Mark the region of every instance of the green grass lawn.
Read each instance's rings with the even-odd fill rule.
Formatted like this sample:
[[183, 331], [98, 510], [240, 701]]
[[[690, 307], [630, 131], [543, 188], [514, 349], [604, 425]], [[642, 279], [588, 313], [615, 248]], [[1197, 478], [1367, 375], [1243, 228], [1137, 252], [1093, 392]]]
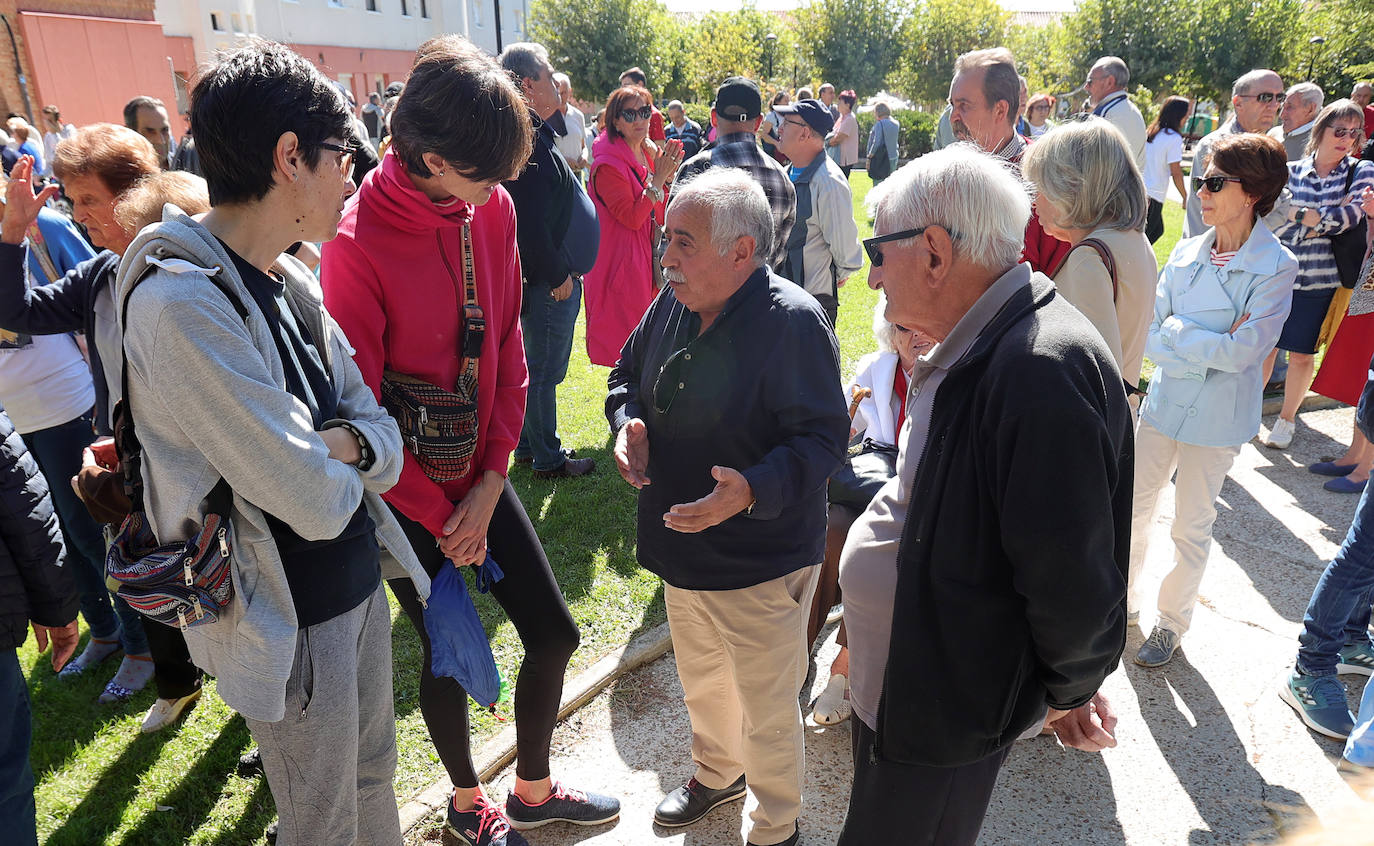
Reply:
[[[30, 640], [19, 653], [29, 679], [34, 715], [33, 759], [40, 838], [51, 846], [190, 843], [229, 846], [264, 842], [263, 832], [276, 814], [265, 781], [235, 776], [234, 763], [252, 745], [246, 726], [217, 698], [211, 681], [200, 704], [178, 728], [147, 737], [139, 734], [139, 721], [156, 694], [147, 689], [124, 706], [99, 706], [94, 701], [114, 668], [113, 661], [89, 677], [69, 682], [58, 680]], [[565, 444], [597, 460], [598, 470], [589, 478], [535, 481], [527, 468], [515, 468], [510, 475], [538, 531], [583, 637], [570, 672], [575, 673], [665, 618], [660, 581], [637, 566], [634, 556], [634, 492], [616, 473], [602, 409], [608, 370], [588, 363], [580, 323], [568, 376], [560, 390], [560, 422]], [[394, 682], [399, 760], [395, 790], [402, 801], [443, 774], [418, 708], [419, 641], [393, 602]], [[867, 267], [842, 288], [839, 333], [844, 372], [851, 372], [857, 359], [874, 348], [870, 317], [878, 295], [866, 286]], [[512, 680], [521, 654], [515, 631], [493, 600], [474, 594], [504, 676]], [[861, 238], [872, 230], [863, 201], [871, 185], [866, 174], [856, 170], [851, 178]], [[1181, 228], [1181, 210], [1165, 205], [1166, 236], [1156, 246], [1162, 262]], [[502, 723], [474, 706], [470, 710], [475, 744], [494, 733]], [[511, 719], [509, 702], [500, 707], [501, 717]]]

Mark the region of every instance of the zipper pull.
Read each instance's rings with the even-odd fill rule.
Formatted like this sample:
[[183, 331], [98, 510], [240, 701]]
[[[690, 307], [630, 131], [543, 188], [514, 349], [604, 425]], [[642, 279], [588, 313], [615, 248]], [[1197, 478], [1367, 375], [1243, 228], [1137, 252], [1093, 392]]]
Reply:
[[227, 559], [230, 555], [230, 551], [227, 539], [227, 527], [221, 526], [217, 532], [221, 555], [222, 557]]
[[427, 410], [426, 406], [421, 405], [419, 408], [419, 417], [420, 425], [423, 427], [427, 426], [428, 422]]
[[184, 573], [184, 581], [186, 586], [190, 587], [194, 585], [194, 575], [190, 566], [189, 559], [187, 559], [183, 565]]

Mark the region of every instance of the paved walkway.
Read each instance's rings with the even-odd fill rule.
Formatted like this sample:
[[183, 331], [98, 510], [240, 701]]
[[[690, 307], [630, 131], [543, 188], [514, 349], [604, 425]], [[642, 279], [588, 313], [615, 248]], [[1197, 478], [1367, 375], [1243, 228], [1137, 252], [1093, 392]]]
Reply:
[[[1318, 576], [1345, 534], [1358, 498], [1327, 493], [1305, 465], [1341, 454], [1349, 437], [1353, 411], [1347, 408], [1304, 413], [1292, 448], [1281, 453], [1252, 444], [1244, 448], [1221, 494], [1213, 549], [1195, 622], [1178, 657], [1161, 670], [1145, 671], [1128, 661], [1144, 634], [1130, 632], [1126, 660], [1104, 687], [1120, 717], [1119, 747], [1097, 756], [1060, 748], [1052, 737], [1018, 744], [1000, 778], [981, 842], [989, 844], [1186, 844], [1275, 842], [1317, 819], [1328, 825], [1369, 811], [1358, 795], [1367, 788], [1339, 776], [1334, 767], [1341, 745], [1308, 732], [1275, 692], [1292, 662], [1302, 613]], [[650, 819], [659, 798], [691, 776], [689, 727], [671, 654], [624, 678], [559, 727], [555, 737], [555, 774], [572, 784], [613, 790], [623, 797], [624, 812], [618, 824], [589, 829], [557, 824], [529, 834], [533, 846], [678, 844], [705, 846], [742, 843], [748, 804], [725, 805], [701, 823], [681, 831], [655, 829]], [[803, 843], [834, 844], [843, 818], [850, 769], [848, 728], [821, 729], [807, 724], [808, 771]], [[1156, 531], [1146, 577], [1157, 583], [1171, 559], [1167, 532], [1173, 503], [1166, 499]], [[835, 648], [833, 632], [817, 658], [819, 690]], [[514, 776], [509, 768], [492, 784], [492, 795], [504, 798]], [[413, 843], [438, 840], [436, 822], [412, 834]], [[1347, 676], [1354, 708], [1364, 680]], [[1323, 833], [1314, 842], [1352, 843], [1347, 838]], [[1367, 817], [1361, 835], [1374, 831], [1374, 819]]]

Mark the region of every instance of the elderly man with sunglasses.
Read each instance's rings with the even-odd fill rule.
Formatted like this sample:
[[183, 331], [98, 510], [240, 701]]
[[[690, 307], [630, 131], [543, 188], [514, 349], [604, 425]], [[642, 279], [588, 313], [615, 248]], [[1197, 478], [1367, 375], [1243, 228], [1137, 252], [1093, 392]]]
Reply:
[[[1282, 79], [1276, 72], [1266, 69], [1254, 69], [1241, 76], [1233, 83], [1231, 100], [1233, 115], [1231, 119], [1200, 140], [1194, 148], [1192, 171], [1195, 176], [1203, 173], [1213, 145], [1220, 138], [1231, 134], [1245, 132], [1268, 134], [1275, 125], [1279, 111], [1287, 97]], [[1198, 188], [1195, 180], [1189, 182], [1182, 238], [1189, 238], [1203, 234], [1209, 227], [1203, 223]], [[1281, 200], [1280, 210], [1287, 207]]]
[[876, 236], [865, 243], [873, 263], [868, 283], [887, 294], [887, 319], [934, 338], [937, 344], [915, 362], [895, 479], [882, 489], [850, 531], [839, 567], [850, 653], [854, 780], [840, 846], [877, 843], [975, 844], [998, 772], [1016, 740], [1050, 726], [1064, 744], [1092, 751], [1115, 745], [1112, 713], [1097, 691], [1123, 652], [1133, 464], [1132, 419], [1122, 379], [1104, 341], [1088, 320], [1057, 293], [1050, 279], [1018, 261], [1031, 208], [1023, 183], [995, 157], [959, 145], [921, 157], [896, 172], [873, 192]]
[[840, 466], [849, 429], [835, 337], [817, 300], [766, 267], [775, 225], [763, 189], [747, 173], [735, 168], [712, 168], [682, 185], [668, 209], [663, 263], [667, 285], [628, 340], [609, 379], [606, 413], [616, 435], [615, 456], [621, 475], [638, 490], [638, 560], [661, 577], [675, 654], [692, 728], [693, 775], [658, 806], [654, 821], [668, 827], [690, 825], [715, 807], [753, 792], [758, 803], [751, 815], [750, 845], [797, 844], [803, 773], [803, 732], [798, 697], [806, 672], [807, 615], [824, 551], [827, 477]]

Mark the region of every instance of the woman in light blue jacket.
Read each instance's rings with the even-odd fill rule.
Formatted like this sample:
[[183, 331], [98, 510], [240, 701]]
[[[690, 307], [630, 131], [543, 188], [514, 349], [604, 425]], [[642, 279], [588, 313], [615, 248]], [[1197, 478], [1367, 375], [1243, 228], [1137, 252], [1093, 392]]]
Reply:
[[1264, 359], [1274, 347], [1290, 308], [1298, 261], [1258, 219], [1270, 211], [1287, 182], [1286, 156], [1281, 142], [1256, 134], [1235, 134], [1216, 143], [1207, 162], [1199, 163], [1202, 215], [1210, 230], [1177, 244], [1161, 274], [1145, 352], [1156, 367], [1141, 413], [1136, 439], [1133, 520], [1127, 615], [1135, 623], [1142, 607], [1142, 571], [1160, 494], [1176, 470], [1175, 564], [1159, 587], [1157, 624], [1134, 660], [1145, 667], [1167, 664], [1188, 629], [1210, 547], [1216, 497], [1239, 449], [1257, 433], [1261, 414]]

